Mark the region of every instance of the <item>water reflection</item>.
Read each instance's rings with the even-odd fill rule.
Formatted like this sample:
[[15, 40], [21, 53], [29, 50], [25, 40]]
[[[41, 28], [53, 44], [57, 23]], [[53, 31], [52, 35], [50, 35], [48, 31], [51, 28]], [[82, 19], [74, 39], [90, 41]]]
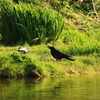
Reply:
[[65, 78], [52, 78], [34, 79], [21, 79], [15, 80], [17, 79], [9, 80], [10, 79], [4, 80], [5, 79], [0, 80], [0, 100], [100, 100], [100, 95], [99, 97], [100, 91], [100, 75], [96, 75], [94, 76], [72, 76]]

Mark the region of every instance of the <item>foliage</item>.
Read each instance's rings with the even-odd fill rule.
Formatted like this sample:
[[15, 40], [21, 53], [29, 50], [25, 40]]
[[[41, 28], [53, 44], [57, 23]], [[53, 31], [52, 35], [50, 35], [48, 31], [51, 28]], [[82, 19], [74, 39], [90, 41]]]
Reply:
[[7, 57], [1, 57], [0, 60], [1, 61], [0, 64], [0, 77], [10, 77], [8, 78], [15, 77], [25, 77], [30, 70], [32, 70], [36, 69], [39, 74], [40, 72], [41, 76], [51, 76], [49, 75], [54, 76], [61, 76], [66, 74], [64, 70], [61, 68], [58, 69], [58, 66], [54, 65], [53, 63], [49, 64], [49, 62], [47, 62], [39, 60], [36, 59], [31, 57], [31, 58], [27, 55], [22, 54], [18, 52], [13, 52], [12, 54]]
[[0, 76], [3, 77], [12, 77], [23, 76], [25, 72], [24, 69], [25, 71], [25, 66], [30, 64], [31, 61], [29, 60], [31, 59], [19, 53], [14, 53], [10, 55], [8, 56], [10, 57], [1, 57], [0, 60], [1, 60], [0, 65]]
[[32, 62], [31, 59], [32, 58], [30, 58], [27, 56], [26, 56], [21, 53], [15, 53], [15, 51], [12, 55], [11, 53], [11, 57], [14, 61], [19, 63], [24, 62], [28, 62], [28, 63]]
[[[41, 7], [30, 5], [32, 4], [23, 4], [23, 3], [19, 5], [13, 5], [12, 3], [3, 1], [1, 2], [0, 3], [1, 15], [0, 20], [2, 24], [0, 26], [0, 32], [2, 36], [2, 38], [1, 42], [6, 44], [7, 45], [16, 44], [22, 41], [23, 43], [28, 42], [30, 44], [37, 42], [35, 43], [43, 43], [57, 40], [61, 33], [64, 27], [64, 23], [61, 16], [55, 15], [53, 11], [48, 9], [42, 9]], [[6, 26], [6, 31], [5, 29]]]
[[[85, 56], [79, 55], [81, 56], [74, 56], [72, 57], [76, 60], [74, 62], [68, 61], [70, 60], [62, 59], [62, 61], [56, 61], [51, 55], [49, 49], [44, 46], [46, 45], [40, 45], [36, 46], [28, 47], [29, 49], [29, 53], [27, 54], [22, 54], [19, 52], [14, 52], [11, 50], [16, 50], [16, 47], [5, 47], [7, 49], [4, 49], [4, 47], [1, 47], [0, 56], [1, 54], [0, 61], [0, 77], [26, 77], [27, 73], [31, 70], [36, 69], [38, 73], [42, 74], [41, 75], [41, 77], [47, 76], [51, 76], [55, 77], [64, 76], [71, 74], [85, 74], [98, 73], [100, 70], [100, 57], [95, 53]], [[68, 48], [66, 45], [63, 49], [62, 45], [59, 45], [59, 48], [56, 44], [57, 47], [55, 48], [57, 49], [67, 54], [68, 54]], [[45, 59], [42, 60], [40, 59], [41, 57]], [[2, 55], [6, 54], [5, 55], [5, 56]], [[74, 50], [73, 51], [74, 53]], [[6, 52], [7, 51], [9, 52]]]
[[[86, 2], [82, 4], [80, 4], [75, 0], [74, 1], [70, 0], [42, 0], [44, 1], [38, 0], [19, 0], [19, 4], [15, 4], [7, 1], [1, 0], [0, 3], [0, 39], [1, 43], [0, 52], [0, 76], [9, 77], [16, 77], [20, 76], [24, 77], [28, 71], [36, 68], [39, 73], [43, 76], [64, 76], [70, 74], [82, 74], [99, 73], [100, 71], [100, 38], [100, 23], [95, 20], [95, 15], [91, 16], [92, 17], [86, 16], [88, 13], [93, 11], [93, 7], [90, 0], [85, 0]], [[51, 43], [49, 44], [54, 46], [59, 50], [65, 53], [65, 54], [69, 54], [74, 56], [75, 60], [74, 62], [70, 62], [64, 59], [61, 61], [55, 61], [52, 57], [49, 52], [50, 52], [46, 47], [45, 43], [46, 43], [49, 42]], [[17, 47], [5, 47], [1, 45], [3, 44], [10, 45], [23, 44], [29, 48], [29, 53], [25, 55], [17, 52], [15, 51], [19, 48]], [[96, 3], [96, 9], [99, 13], [99, 3]], [[39, 44], [40, 43], [44, 43], [40, 45], [35, 45], [30, 47], [29, 45], [35, 44]], [[62, 17], [62, 16], [64, 17], [64, 22]], [[36, 1], [41, 1], [39, 2]]]
[[100, 39], [100, 38], [97, 38], [100, 36], [98, 28], [97, 30], [92, 30], [85, 33], [85, 32], [80, 31], [75, 28], [71, 27], [67, 27], [67, 31], [64, 31], [60, 38], [58, 39], [61, 39], [65, 45], [68, 47], [64, 47], [67, 49], [67, 53], [75, 55], [86, 55], [93, 54], [95, 53], [100, 54], [100, 41], [99, 43]]

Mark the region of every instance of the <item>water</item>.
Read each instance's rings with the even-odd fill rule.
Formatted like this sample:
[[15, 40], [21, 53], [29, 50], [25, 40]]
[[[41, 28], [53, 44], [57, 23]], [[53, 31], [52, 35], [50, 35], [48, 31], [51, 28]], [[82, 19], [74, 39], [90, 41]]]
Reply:
[[72, 76], [65, 78], [52, 78], [34, 79], [15, 79], [9, 80], [10, 79], [3, 80], [5, 79], [0, 80], [0, 100], [100, 100], [100, 75], [91, 76]]

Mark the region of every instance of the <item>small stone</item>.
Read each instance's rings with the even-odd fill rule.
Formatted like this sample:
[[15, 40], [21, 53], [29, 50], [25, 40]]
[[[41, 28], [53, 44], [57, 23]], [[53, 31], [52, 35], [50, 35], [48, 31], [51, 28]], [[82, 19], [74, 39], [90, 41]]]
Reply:
[[27, 74], [27, 76], [36, 78], [41, 76], [37, 71], [33, 69], [34, 70], [30, 70]]

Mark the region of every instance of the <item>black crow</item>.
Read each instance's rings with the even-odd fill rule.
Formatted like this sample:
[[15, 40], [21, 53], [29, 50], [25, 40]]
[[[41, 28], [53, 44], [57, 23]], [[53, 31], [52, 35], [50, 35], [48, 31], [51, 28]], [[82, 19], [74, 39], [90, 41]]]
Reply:
[[28, 49], [25, 47], [20, 47], [19, 46], [18, 51], [24, 54], [28, 53]]
[[66, 55], [67, 54], [62, 53], [54, 48], [55, 47], [49, 46], [48, 47], [51, 51], [52, 56], [57, 60], [62, 60], [60, 59], [65, 58], [69, 60], [74, 61], [74, 59], [71, 59], [70, 56]]

